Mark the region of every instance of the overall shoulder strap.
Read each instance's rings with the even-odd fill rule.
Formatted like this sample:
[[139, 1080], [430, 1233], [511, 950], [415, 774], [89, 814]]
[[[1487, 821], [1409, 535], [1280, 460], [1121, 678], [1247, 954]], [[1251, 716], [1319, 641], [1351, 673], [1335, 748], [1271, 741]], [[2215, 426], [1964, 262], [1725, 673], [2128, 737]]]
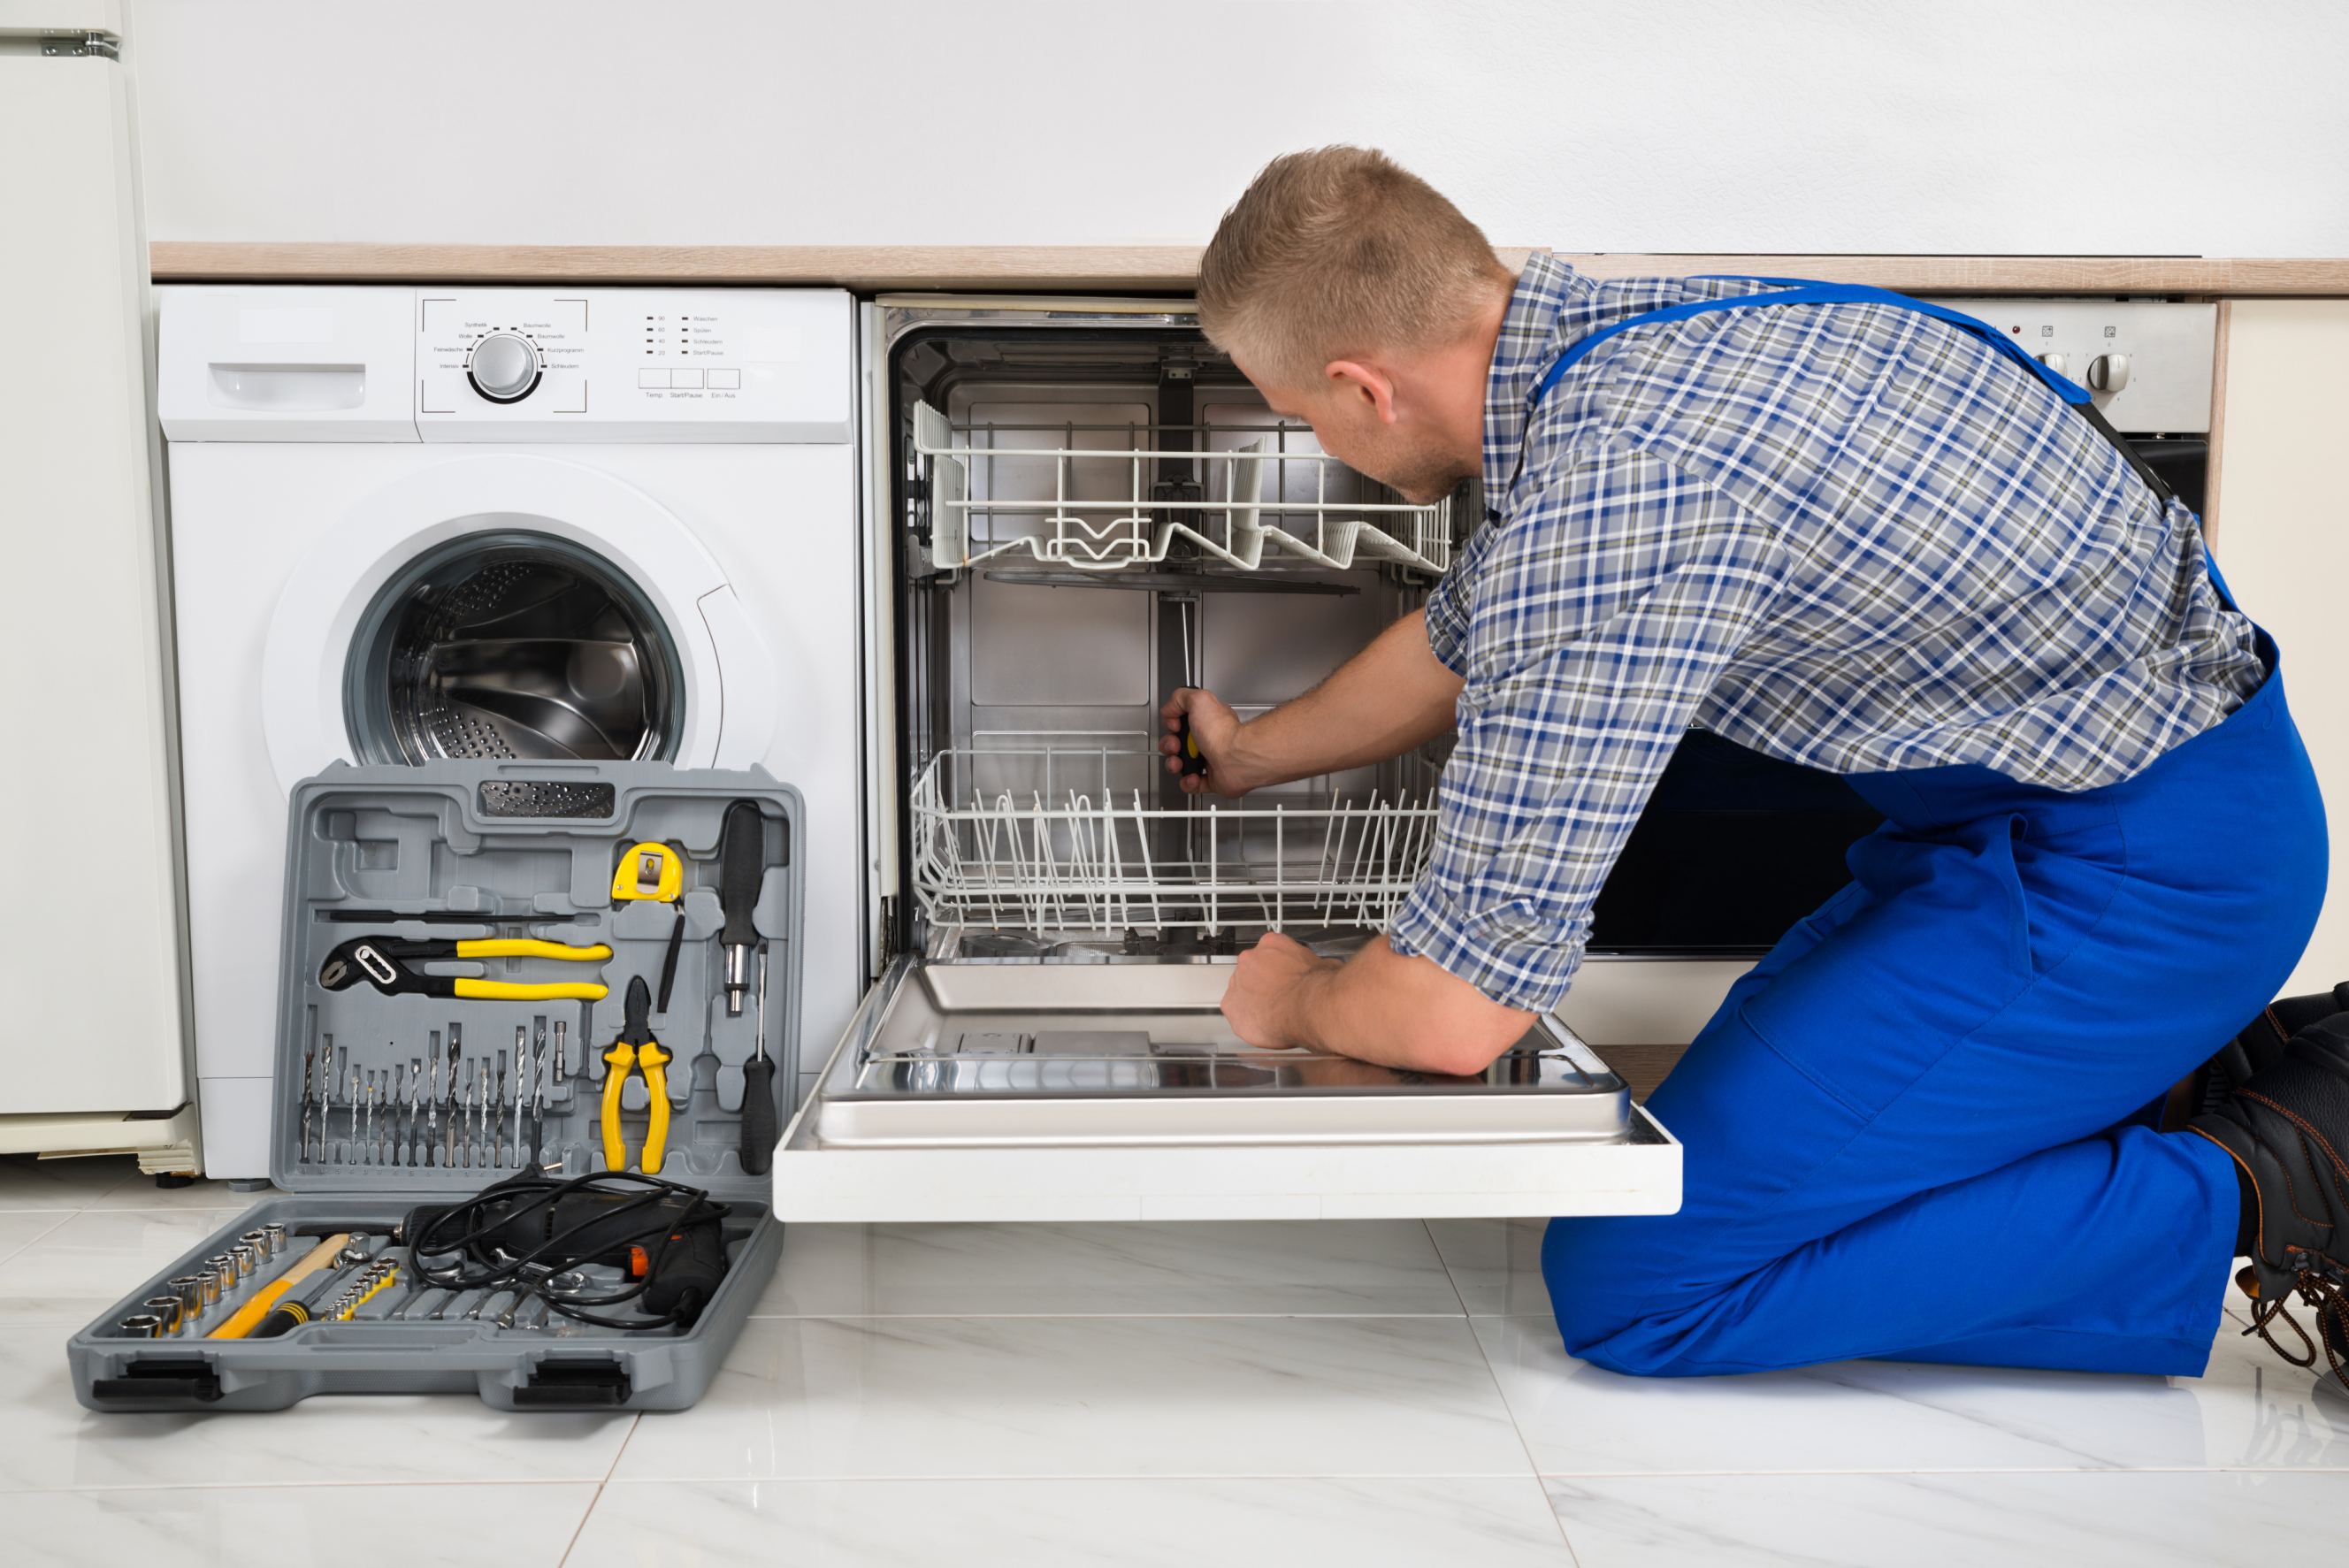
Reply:
[[[1742, 274], [1699, 274], [1706, 281], [1744, 281], [1771, 285], [1768, 292], [1686, 302], [1635, 315], [1599, 329], [1568, 346], [1540, 376], [1528, 400], [1528, 411], [1537, 407], [1568, 371], [1606, 340], [1631, 328], [1682, 320], [1717, 311], [1791, 304], [1874, 304], [1909, 310], [1940, 319], [1972, 335], [2026, 370], [2082, 417], [2110, 443], [2164, 506], [2175, 496], [2172, 488], [2115, 429], [2094, 405], [2089, 391], [2032, 357], [2012, 336], [1962, 312], [1870, 285]], [[2213, 562], [2209, 570], [2222, 602], [2231, 610], [2235, 603]]]

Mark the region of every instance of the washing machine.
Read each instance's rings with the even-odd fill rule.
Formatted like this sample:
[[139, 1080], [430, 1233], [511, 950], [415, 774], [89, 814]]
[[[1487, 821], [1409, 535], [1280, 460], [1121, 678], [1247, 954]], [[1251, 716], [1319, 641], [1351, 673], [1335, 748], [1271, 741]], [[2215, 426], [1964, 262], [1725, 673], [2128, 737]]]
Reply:
[[804, 794], [808, 905], [854, 917], [809, 923], [800, 1039], [826, 1042], [841, 1033], [864, 979], [858, 713], [858, 579], [853, 302], [841, 291], [188, 286], [160, 289], [160, 408], [168, 450], [197, 1054], [206, 1171], [233, 1180], [267, 1175], [269, 1082], [289, 786], [337, 760], [416, 764], [439, 758], [662, 759], [687, 767], [763, 767]]

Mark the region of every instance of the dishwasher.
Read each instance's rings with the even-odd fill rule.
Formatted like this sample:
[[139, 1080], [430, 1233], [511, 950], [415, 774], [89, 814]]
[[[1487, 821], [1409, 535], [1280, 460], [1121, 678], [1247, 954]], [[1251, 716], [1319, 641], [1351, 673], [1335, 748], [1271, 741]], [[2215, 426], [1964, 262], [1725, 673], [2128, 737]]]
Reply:
[[1232, 1034], [1218, 1007], [1236, 954], [1269, 930], [1341, 956], [1381, 931], [1413, 885], [1434, 841], [1441, 748], [1229, 799], [1184, 795], [1161, 765], [1159, 707], [1176, 686], [1206, 686], [1248, 717], [1304, 691], [1426, 596], [1480, 512], [1470, 495], [1414, 505], [1319, 452], [1309, 427], [1275, 417], [1180, 301], [884, 296], [861, 307], [865, 787], [872, 985], [828, 1060], [806, 1077], [774, 1164], [776, 1216], [790, 1221], [1044, 1221], [1656, 1213], [1679, 1206], [1682, 1150], [1596, 1053], [1555, 1019], [1544, 1019], [1481, 1075], [1403, 1072], [1305, 1050], [1252, 1048]]

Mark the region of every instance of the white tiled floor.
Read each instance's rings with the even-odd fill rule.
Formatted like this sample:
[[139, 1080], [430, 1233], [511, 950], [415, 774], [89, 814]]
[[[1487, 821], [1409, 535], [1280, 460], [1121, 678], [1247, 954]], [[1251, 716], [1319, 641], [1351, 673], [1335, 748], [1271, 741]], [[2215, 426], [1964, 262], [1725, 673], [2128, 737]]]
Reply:
[[10, 1522], [0, 1562], [314, 1563], [422, 1543], [433, 1562], [498, 1564], [1218, 1563], [1505, 1564], [2133, 1563], [2339, 1559], [2349, 1553], [2349, 1401], [2224, 1329], [2208, 1377], [2169, 1380], [1856, 1364], [1740, 1379], [1634, 1383], [1568, 1358], [1544, 1313], [1537, 1222], [801, 1229], [709, 1397], [681, 1415], [510, 1417], [462, 1398], [323, 1398], [270, 1416], [96, 1417], [73, 1402], [63, 1346], [69, 1334], [247, 1201], [217, 1186], [161, 1193], [122, 1161], [0, 1164], [0, 1511]]

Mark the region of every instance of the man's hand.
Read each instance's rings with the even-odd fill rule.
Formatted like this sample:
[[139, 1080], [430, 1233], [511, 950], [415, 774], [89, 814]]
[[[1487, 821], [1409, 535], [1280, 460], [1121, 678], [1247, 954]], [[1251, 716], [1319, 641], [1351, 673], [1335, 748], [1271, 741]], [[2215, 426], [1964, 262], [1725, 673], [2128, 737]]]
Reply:
[[1293, 1036], [1288, 1020], [1304, 997], [1310, 976], [1340, 968], [1339, 961], [1321, 958], [1306, 946], [1283, 934], [1269, 932], [1240, 954], [1221, 1006], [1225, 1016], [1242, 1041], [1260, 1048], [1279, 1048], [1309, 1043]]
[[1182, 775], [1178, 787], [1186, 793], [1212, 792], [1227, 797], [1240, 797], [1262, 781], [1251, 777], [1243, 761], [1238, 738], [1244, 725], [1231, 707], [1205, 689], [1177, 688], [1161, 710], [1165, 735], [1159, 740], [1166, 771], [1179, 774], [1184, 760], [1180, 731], [1185, 716], [1189, 717], [1193, 740], [1208, 767], [1205, 774]]

